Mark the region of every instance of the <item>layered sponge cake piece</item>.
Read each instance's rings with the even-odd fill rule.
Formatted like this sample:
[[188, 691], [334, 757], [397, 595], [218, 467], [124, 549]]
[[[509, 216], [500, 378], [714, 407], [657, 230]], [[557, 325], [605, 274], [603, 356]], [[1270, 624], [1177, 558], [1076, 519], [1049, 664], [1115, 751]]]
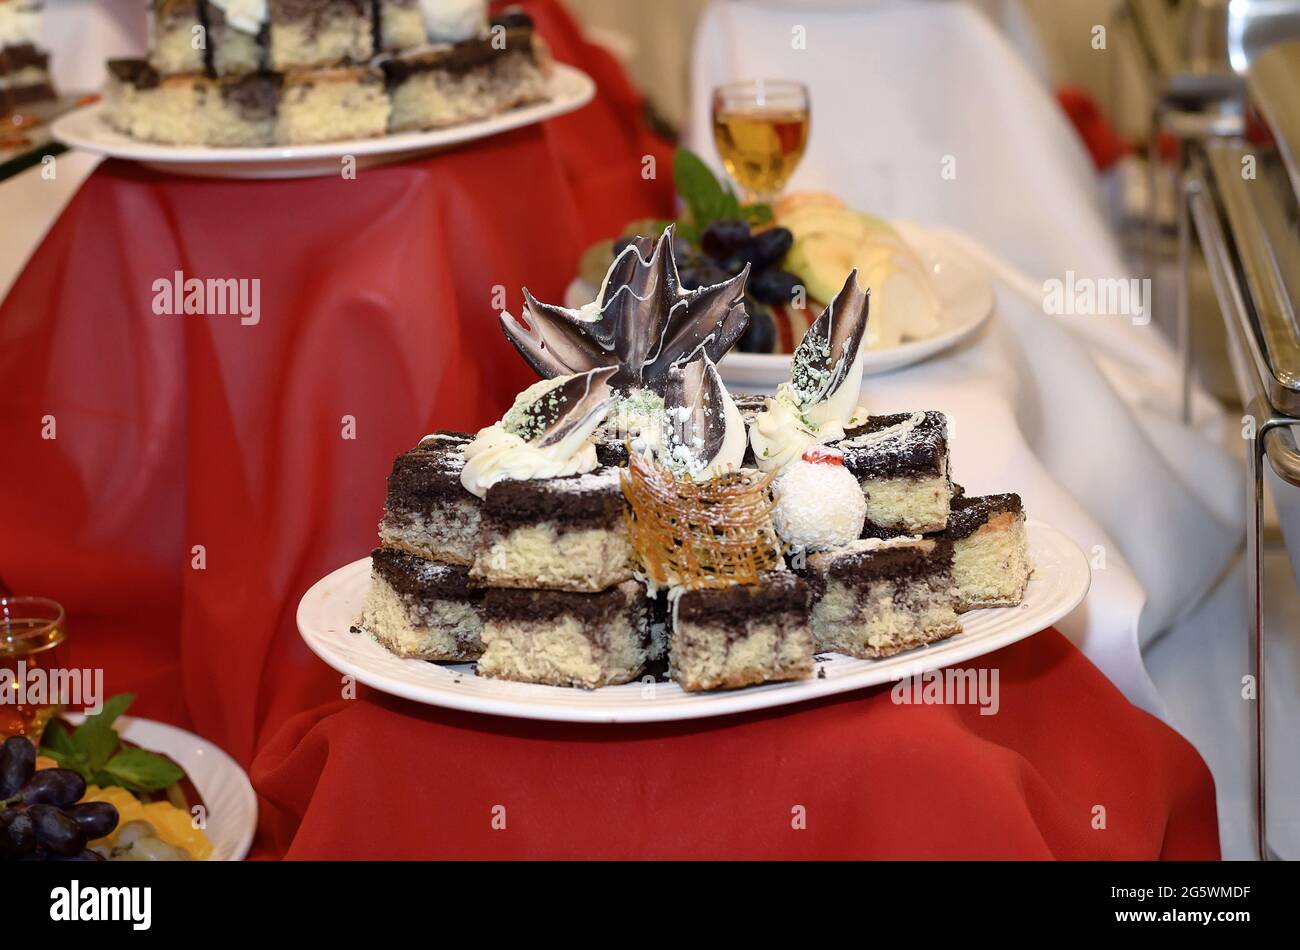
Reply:
[[867, 527], [916, 534], [942, 531], [947, 525], [952, 489], [949, 475], [947, 425], [943, 413], [930, 411], [870, 417], [863, 425], [847, 431], [843, 440], [833, 444], [844, 454], [844, 464], [859, 481], [867, 502]]
[[289, 73], [285, 76], [277, 120], [277, 138], [281, 143], [298, 144], [377, 137], [386, 133], [390, 104], [384, 89], [382, 74], [378, 69], [364, 66]]
[[503, 32], [504, 46], [491, 36], [399, 54], [383, 64], [392, 103], [391, 131], [434, 129], [481, 119], [518, 106], [548, 99], [549, 54], [530, 28], [510, 28]]
[[373, 552], [371, 584], [362, 614], [355, 624], [358, 629], [373, 636], [379, 643], [398, 656], [431, 661], [469, 661], [477, 659], [483, 651], [481, 609], [484, 593], [470, 586], [467, 567], [434, 563], [407, 553], [380, 548]]
[[371, 0], [267, 0], [269, 24], [269, 62], [272, 69], [279, 71], [325, 67], [346, 63], [366, 63], [374, 53], [374, 33], [371, 15]]
[[961, 626], [956, 613], [956, 592], [952, 575], [953, 543], [945, 539], [899, 539], [891, 540], [863, 539], [839, 549], [808, 556], [808, 572], [812, 603], [811, 623], [817, 649], [870, 659], [885, 657], [960, 633]]
[[957, 610], [963, 611], [981, 608], [1017, 606], [1023, 599], [1033, 567], [1028, 556], [1024, 508], [1019, 494], [1009, 493], [974, 497], [959, 496], [953, 499], [949, 524], [944, 536], [953, 544], [952, 574], [957, 590]]
[[482, 540], [475, 555], [471, 576], [478, 584], [493, 587], [530, 588], [599, 592], [633, 577], [633, 552], [627, 533], [625, 506], [618, 469], [606, 466], [587, 474], [555, 478], [499, 481], [489, 487], [481, 506]]
[[767, 682], [801, 679], [811, 676], [814, 668], [813, 636], [808, 621], [808, 586], [794, 573], [779, 571], [764, 575], [759, 585], [684, 591], [677, 595], [672, 614], [669, 662], [671, 675], [682, 689], [692, 691], [742, 687]]
[[629, 682], [640, 674], [647, 658], [649, 602], [639, 582], [628, 581], [599, 593], [512, 589], [491, 589], [484, 599], [483, 653], [476, 668], [481, 675], [521, 682], [592, 689]]
[[380, 541], [386, 547], [437, 561], [467, 566], [473, 563], [480, 532], [480, 500], [462, 487], [461, 475], [465, 462], [462, 450], [474, 438], [468, 434], [440, 431], [423, 439], [416, 447], [396, 458], [388, 479], [384, 513], [379, 528]]
[[214, 80], [203, 76], [162, 76], [144, 60], [114, 60], [109, 63], [110, 76], [107, 117], [110, 124], [119, 131], [134, 138], [167, 144], [204, 144], [214, 146], [260, 146], [274, 143], [281, 86], [279, 77], [267, 74], [254, 74], [233, 79]]

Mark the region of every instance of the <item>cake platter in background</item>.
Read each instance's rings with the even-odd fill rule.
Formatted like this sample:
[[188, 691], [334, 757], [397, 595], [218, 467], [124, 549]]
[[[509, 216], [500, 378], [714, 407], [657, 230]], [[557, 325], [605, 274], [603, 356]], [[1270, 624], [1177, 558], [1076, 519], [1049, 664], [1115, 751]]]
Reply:
[[338, 175], [353, 159], [358, 168], [400, 160], [529, 125], [577, 109], [594, 97], [594, 83], [578, 69], [555, 63], [526, 13], [509, 10], [489, 20], [486, 0], [435, 3], [422, 0], [337, 0], [319, 11], [288, 0], [249, 4], [223, 0], [153, 0], [153, 46], [147, 59], [110, 60], [104, 102], [61, 118], [53, 134], [68, 146], [140, 162], [172, 173], [221, 177], [275, 178]]

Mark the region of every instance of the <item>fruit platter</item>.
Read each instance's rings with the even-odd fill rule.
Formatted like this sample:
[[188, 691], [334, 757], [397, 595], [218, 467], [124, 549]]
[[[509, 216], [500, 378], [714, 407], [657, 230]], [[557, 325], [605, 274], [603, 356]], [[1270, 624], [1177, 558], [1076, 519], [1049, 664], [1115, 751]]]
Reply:
[[[53, 718], [38, 736], [13, 735], [0, 744], [0, 861], [91, 861], [138, 862], [240, 859], [247, 850], [256, 813], [251, 787], [237, 766], [215, 747], [180, 730], [147, 721], [122, 719], [134, 696], [123, 694], [106, 700], [97, 714]], [[207, 799], [196, 785], [205, 785]], [[166, 744], [170, 752], [154, 751]]]
[[993, 311], [994, 296], [986, 277], [937, 233], [908, 222], [894, 222], [856, 210], [824, 191], [786, 194], [771, 204], [745, 204], [692, 152], [679, 148], [674, 159], [674, 181], [684, 210], [676, 221], [636, 220], [628, 223], [621, 235], [592, 244], [581, 257], [579, 275], [567, 290], [566, 306], [578, 308], [594, 299], [609, 263], [639, 235], [660, 235], [671, 223], [681, 285], [689, 290], [718, 283], [749, 268], [745, 302], [751, 323], [735, 348], [718, 367], [726, 381], [742, 386], [774, 386], [789, 375], [789, 357], [814, 319], [836, 295], [846, 276], [855, 267], [872, 296], [872, 321], [864, 340], [864, 373], [884, 373], [929, 358], [974, 334]]

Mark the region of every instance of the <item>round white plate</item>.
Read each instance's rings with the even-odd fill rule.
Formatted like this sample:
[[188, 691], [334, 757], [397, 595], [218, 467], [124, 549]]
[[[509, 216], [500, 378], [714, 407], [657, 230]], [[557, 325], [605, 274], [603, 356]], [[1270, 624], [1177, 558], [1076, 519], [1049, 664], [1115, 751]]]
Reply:
[[[166, 754], [184, 769], [207, 806], [207, 825], [205, 832], [214, 847], [210, 861], [241, 861], [248, 853], [256, 830], [258, 810], [256, 795], [245, 772], [224, 750], [199, 736], [174, 726], [127, 715], [118, 719], [114, 725], [120, 736], [146, 750]], [[85, 718], [78, 714], [70, 714], [63, 717], [75, 725]]]
[[482, 713], [555, 721], [640, 722], [703, 718], [783, 705], [894, 681], [982, 656], [1051, 626], [1081, 603], [1090, 585], [1090, 569], [1082, 552], [1067, 536], [1042, 522], [1028, 522], [1029, 552], [1036, 569], [1020, 607], [973, 611], [962, 615], [963, 634], [883, 660], [861, 660], [832, 653], [820, 654], [815, 678], [727, 691], [689, 693], [668, 682], [643, 682], [586, 690], [516, 683], [476, 676], [471, 664], [438, 664], [395, 657], [366, 635], [349, 632], [360, 611], [369, 585], [369, 557], [342, 567], [313, 585], [299, 604], [296, 621], [306, 645], [332, 668], [384, 692], [419, 702]]
[[[918, 254], [933, 275], [942, 306], [939, 318], [942, 329], [938, 334], [921, 340], [905, 342], [893, 347], [868, 350], [863, 354], [865, 375], [879, 375], [923, 361], [955, 345], [975, 333], [993, 313], [995, 299], [992, 284], [971, 262], [954, 254], [950, 247], [930, 235], [922, 226], [894, 220], [894, 225]], [[790, 378], [790, 355], [742, 353], [734, 349], [719, 363], [720, 373], [727, 384], [749, 389], [771, 389]], [[566, 292], [565, 306], [576, 308], [591, 301], [598, 291], [582, 278], [573, 280]]]
[[359, 169], [403, 160], [526, 126], [576, 110], [591, 101], [596, 90], [593, 80], [578, 69], [557, 62], [550, 79], [551, 97], [548, 101], [515, 109], [483, 120], [439, 130], [393, 134], [375, 138], [281, 147], [211, 147], [162, 145], [135, 140], [112, 129], [101, 115], [107, 106], [102, 102], [79, 109], [56, 120], [51, 133], [65, 145], [108, 156], [137, 161], [156, 169], [180, 175], [227, 178], [289, 178], [339, 175], [342, 158], [353, 155]]

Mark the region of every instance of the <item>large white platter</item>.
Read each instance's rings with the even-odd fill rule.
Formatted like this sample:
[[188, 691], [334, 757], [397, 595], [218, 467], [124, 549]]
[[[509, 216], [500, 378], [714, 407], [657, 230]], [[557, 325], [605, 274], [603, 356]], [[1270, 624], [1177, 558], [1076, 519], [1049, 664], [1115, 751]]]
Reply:
[[340, 175], [342, 158], [353, 156], [359, 169], [408, 159], [543, 121], [576, 110], [593, 99], [596, 84], [584, 72], [564, 64], [556, 64], [550, 80], [551, 94], [549, 101], [512, 110], [483, 120], [440, 130], [392, 134], [381, 137], [297, 146], [269, 147], [212, 147], [163, 145], [138, 141], [113, 130], [103, 118], [104, 102], [96, 103], [63, 116], [54, 123], [51, 133], [65, 145], [108, 156], [137, 161], [156, 169], [174, 174], [223, 178], [290, 178]]
[[[989, 278], [968, 260], [954, 252], [952, 247], [919, 225], [894, 220], [893, 225], [916, 251], [933, 276], [942, 307], [939, 314], [940, 332], [933, 336], [885, 348], [865, 350], [863, 357], [865, 375], [881, 375], [934, 357], [976, 333], [993, 313], [995, 300], [993, 288]], [[725, 382], [740, 389], [761, 390], [771, 389], [790, 378], [790, 356], [741, 352], [733, 348], [721, 361], [718, 368]], [[578, 277], [566, 289], [565, 306], [576, 308], [591, 301], [599, 289]]]
[[[247, 855], [255, 835], [258, 811], [256, 795], [245, 772], [224, 750], [199, 736], [174, 726], [142, 718], [123, 716], [113, 724], [120, 736], [144, 749], [167, 755], [183, 768], [202, 797], [207, 808], [206, 834], [213, 846], [211, 861], [241, 861]], [[63, 718], [78, 725], [83, 717], [69, 714]]]
[[1029, 550], [1036, 570], [1020, 607], [979, 610], [962, 615], [964, 632], [945, 641], [882, 660], [860, 660], [836, 654], [821, 654], [814, 679], [705, 693], [686, 693], [670, 682], [640, 682], [592, 690], [529, 685], [476, 676], [471, 664], [438, 664], [397, 658], [363, 634], [349, 632], [361, 609], [369, 584], [369, 558], [344, 566], [312, 585], [298, 606], [297, 621], [302, 638], [319, 657], [336, 670], [384, 692], [419, 702], [482, 713], [546, 720], [585, 722], [642, 722], [702, 718], [784, 705], [889, 682], [926, 671], [968, 661], [1041, 631], [1066, 615], [1084, 599], [1090, 584], [1090, 569], [1082, 552], [1068, 537], [1044, 523], [1029, 521]]

